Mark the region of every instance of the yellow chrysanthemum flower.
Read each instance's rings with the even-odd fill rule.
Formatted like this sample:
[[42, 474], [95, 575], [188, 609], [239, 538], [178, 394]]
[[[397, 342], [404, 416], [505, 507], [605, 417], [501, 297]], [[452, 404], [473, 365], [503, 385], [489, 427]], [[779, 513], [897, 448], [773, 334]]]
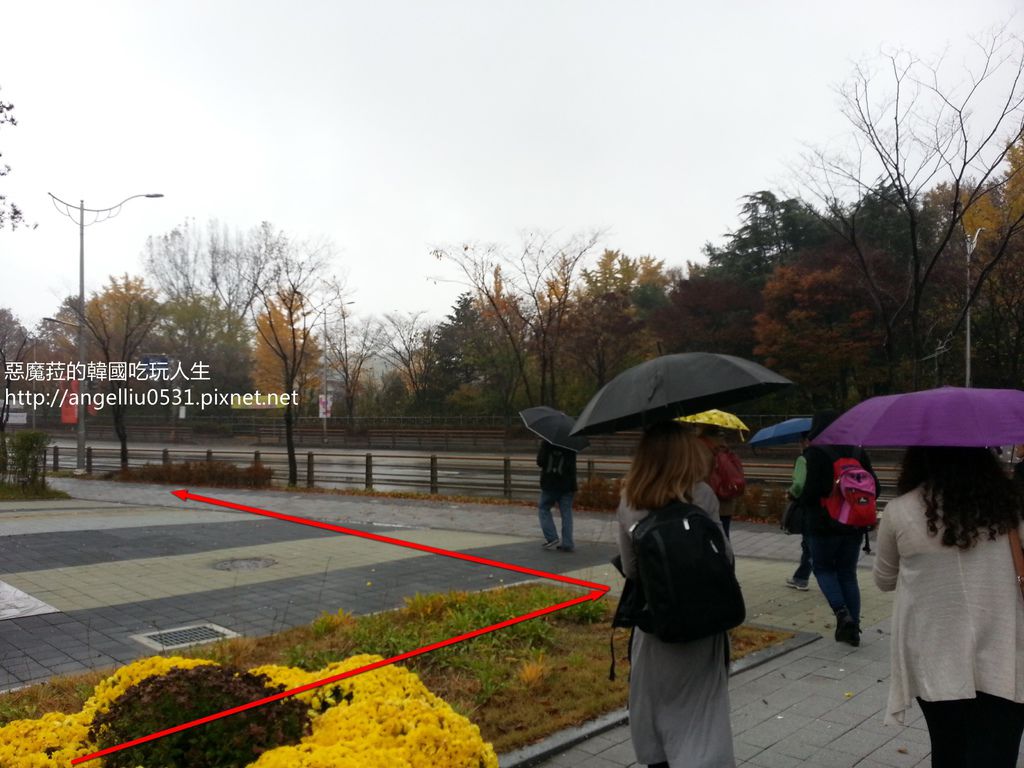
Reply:
[[[298, 695], [311, 706], [312, 730], [299, 744], [268, 750], [250, 768], [390, 768], [397, 766], [432, 768], [439, 765], [472, 768], [498, 768], [494, 749], [483, 740], [477, 727], [428, 690], [413, 672], [390, 664]], [[54, 768], [97, 749], [86, 741], [93, 716], [105, 710], [132, 685], [175, 668], [190, 668], [215, 662], [195, 659], [152, 657], [129, 664], [99, 684], [78, 715], [51, 713], [35, 720], [18, 720], [0, 728], [0, 767], [5, 768]], [[380, 661], [380, 656], [359, 655], [314, 672], [267, 664], [249, 671], [291, 689]]]

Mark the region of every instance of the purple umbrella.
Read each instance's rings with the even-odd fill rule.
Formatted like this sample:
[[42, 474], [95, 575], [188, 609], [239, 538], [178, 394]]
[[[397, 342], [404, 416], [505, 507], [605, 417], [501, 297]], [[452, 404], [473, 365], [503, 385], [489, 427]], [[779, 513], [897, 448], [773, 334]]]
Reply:
[[938, 389], [870, 398], [845, 412], [811, 443], [817, 445], [857, 445], [873, 447], [936, 446], [987, 447], [1024, 442], [1024, 390], [943, 387]]

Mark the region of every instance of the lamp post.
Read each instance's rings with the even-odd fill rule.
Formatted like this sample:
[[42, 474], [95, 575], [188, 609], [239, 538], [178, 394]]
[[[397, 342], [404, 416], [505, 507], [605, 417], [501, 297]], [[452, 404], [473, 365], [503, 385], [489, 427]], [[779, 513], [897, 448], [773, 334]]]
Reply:
[[966, 239], [966, 287], [965, 330], [966, 334], [965, 341], [965, 387], [970, 388], [971, 384], [971, 288], [971, 260], [979, 235], [983, 228], [978, 228], [972, 237]]
[[[116, 205], [102, 209], [86, 208], [82, 199], [76, 207], [50, 193], [47, 193], [51, 198], [57, 210], [77, 224], [79, 228], [79, 295], [78, 306], [79, 320], [77, 336], [77, 352], [79, 366], [85, 367], [85, 344], [84, 329], [85, 309], [84, 286], [84, 227], [119, 215], [122, 205], [130, 200], [141, 197], [152, 198], [163, 198], [163, 193], [136, 194], [126, 198]], [[85, 467], [85, 447], [86, 439], [85, 416], [86, 409], [82, 395], [85, 383], [84, 376], [79, 388], [79, 398], [77, 406], [77, 449], [76, 468], [82, 471]], [[85, 219], [86, 213], [92, 214], [92, 220], [86, 223]], [[77, 219], [74, 213], [77, 209]]]

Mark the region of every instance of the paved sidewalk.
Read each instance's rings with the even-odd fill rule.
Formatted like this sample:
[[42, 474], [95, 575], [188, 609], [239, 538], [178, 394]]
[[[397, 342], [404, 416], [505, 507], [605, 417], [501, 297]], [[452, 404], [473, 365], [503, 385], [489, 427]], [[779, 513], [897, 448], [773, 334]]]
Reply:
[[[533, 579], [523, 574], [278, 520], [174, 498], [166, 488], [66, 480], [59, 483], [82, 499], [0, 504], [0, 690], [48, 679], [54, 675], [119, 665], [154, 651], [143, 636], [207, 624], [206, 636], [220, 629], [249, 636], [265, 635], [307, 623], [323, 612], [345, 611], [361, 614], [399, 607], [408, 596], [461, 589], [476, 590]], [[375, 500], [283, 493], [245, 493], [208, 490], [204, 495], [238, 500], [252, 506], [337, 522], [394, 538], [557, 573], [607, 562], [611, 545], [592, 541], [573, 555], [541, 550], [539, 533], [524, 524], [500, 526], [498, 519], [467, 521], [467, 512], [448, 504], [385, 504]], [[530, 516], [525, 508], [504, 515], [510, 519]]]
[[[122, 637], [128, 625], [170, 624], [199, 613], [219, 616], [239, 632], [256, 634], [307, 621], [330, 606], [365, 612], [400, 603], [403, 595], [418, 591], [492, 586], [502, 578], [384, 549], [371, 554], [331, 534], [175, 499], [166, 487], [56, 478], [52, 483], [74, 495], [75, 501], [0, 503], [0, 544], [5, 580], [48, 607], [49, 613], [0, 620], [0, 674], [0, 688], [81, 667], [85, 651], [101, 654], [88, 663], [117, 663], [146, 652]], [[929, 765], [927, 733], [918, 712], [906, 728], [881, 725], [888, 686], [890, 595], [878, 592], [869, 577], [874, 555], [862, 555], [859, 573], [863, 597], [863, 644], [857, 649], [832, 641], [833, 618], [818, 590], [799, 592], [783, 585], [799, 557], [799, 541], [768, 526], [734, 523], [732, 539], [748, 609], [748, 622], [820, 634], [823, 638], [732, 677], [730, 687], [737, 765], [752, 768], [904, 768]], [[202, 494], [285, 513], [358, 527], [383, 528], [386, 533], [564, 573], [611, 585], [613, 598], [622, 582], [607, 560], [615, 550], [614, 515], [576, 512], [577, 551], [571, 555], [540, 551], [536, 511], [530, 506], [502, 506], [278, 492], [191, 489]], [[636, 765], [627, 726], [617, 726], [535, 764], [553, 768], [623, 768]], [[266, 571], [225, 575], [207, 567], [215, 560], [275, 555], [281, 567], [270, 580]], [[56, 648], [73, 625], [88, 633], [88, 641]]]

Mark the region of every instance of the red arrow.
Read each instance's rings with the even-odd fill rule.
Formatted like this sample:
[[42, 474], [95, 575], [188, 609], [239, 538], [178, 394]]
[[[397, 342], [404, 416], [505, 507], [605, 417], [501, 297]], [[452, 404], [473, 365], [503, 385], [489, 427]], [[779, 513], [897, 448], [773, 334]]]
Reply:
[[420, 544], [309, 519], [195, 494], [183, 489], [170, 492], [183, 501], [192, 500], [223, 507], [341, 533], [382, 543], [517, 572], [595, 590], [601, 590], [603, 594], [609, 590], [608, 586], [553, 573], [426, 545]]
[[76, 765], [251, 709], [373, 670], [468, 640], [576, 605], [603, 597], [609, 590], [609, 586], [529, 568], [401, 540], [307, 519], [193, 494], [185, 489], [171, 492], [185, 502], [189, 499], [363, 538], [379, 542], [527, 574], [587, 588], [587, 594], [428, 645], [342, 673], [275, 694], [256, 701], [216, 713], [71, 760], [72, 765]]

